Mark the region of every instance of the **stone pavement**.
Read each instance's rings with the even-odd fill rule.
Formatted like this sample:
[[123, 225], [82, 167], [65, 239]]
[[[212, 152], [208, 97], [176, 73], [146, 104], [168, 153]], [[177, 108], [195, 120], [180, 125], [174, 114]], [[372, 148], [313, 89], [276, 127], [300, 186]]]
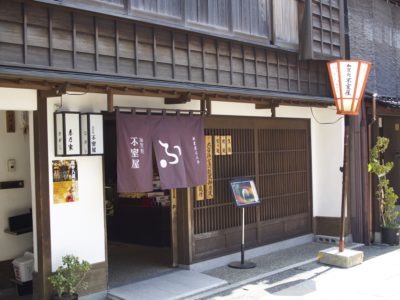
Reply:
[[[332, 247], [332, 244], [326, 244], [310, 242], [298, 245], [284, 249], [280, 248], [274, 252], [262, 255], [249, 259], [257, 264], [257, 268], [245, 270], [232, 269], [226, 266], [226, 263], [221, 267], [202, 272], [177, 269], [166, 274], [109, 290], [108, 299], [118, 300], [143, 299], [156, 300], [163, 299], [207, 299], [214, 294], [233, 289], [249, 282], [253, 282], [271, 275], [283, 272], [315, 261], [320, 250]], [[241, 256], [238, 254], [232, 257], [237, 260]], [[252, 250], [248, 250], [250, 255]]]
[[[226, 279], [230, 277], [231, 287], [210, 291], [206, 294], [194, 296], [189, 299], [208, 299], [221, 300], [230, 299], [234, 300], [245, 299], [269, 299], [273, 298], [294, 299], [364, 299], [374, 299], [389, 300], [400, 299], [400, 246], [392, 247], [384, 245], [373, 245], [356, 248], [364, 252], [364, 262], [360, 265], [347, 269], [337, 268], [320, 264], [314, 261], [296, 266], [277, 273], [264, 276], [259, 275], [245, 279], [240, 273], [236, 278], [241, 278], [236, 280], [234, 275], [217, 270], [207, 272]], [[311, 247], [313, 245], [303, 245], [295, 248]], [[269, 260], [272, 255], [258, 260]]]

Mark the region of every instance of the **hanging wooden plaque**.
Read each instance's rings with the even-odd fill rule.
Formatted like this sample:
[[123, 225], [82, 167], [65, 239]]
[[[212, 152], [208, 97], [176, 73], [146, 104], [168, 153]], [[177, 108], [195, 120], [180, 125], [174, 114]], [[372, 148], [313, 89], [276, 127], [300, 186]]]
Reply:
[[16, 131], [15, 120], [15, 111], [6, 111], [6, 132], [9, 133], [14, 132]]
[[214, 198], [213, 187], [213, 163], [212, 140], [212, 136], [206, 136], [205, 138], [206, 148], [206, 152], [207, 172], [207, 183], [205, 187], [205, 197], [208, 201], [208, 199], [212, 199]]
[[221, 154], [221, 155], [225, 155], [227, 154], [226, 143], [226, 136], [221, 136], [220, 140]]
[[204, 195], [205, 191], [205, 186], [203, 185], [201, 186], [196, 186], [195, 197], [196, 201], [201, 201], [205, 199]]
[[177, 199], [177, 193], [176, 189], [171, 189], [170, 191], [171, 201], [172, 204], [172, 201], [176, 201]]
[[214, 152], [215, 150], [214, 154], [217, 155], [221, 155], [221, 137], [219, 136], [214, 136]]
[[227, 135], [226, 138], [226, 149], [227, 155], [232, 155], [232, 137], [231, 135]]

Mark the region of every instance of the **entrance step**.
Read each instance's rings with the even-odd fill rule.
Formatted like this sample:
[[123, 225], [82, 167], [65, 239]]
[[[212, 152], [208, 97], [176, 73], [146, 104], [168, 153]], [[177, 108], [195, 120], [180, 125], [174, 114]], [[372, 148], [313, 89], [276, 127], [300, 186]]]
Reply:
[[109, 290], [108, 297], [107, 299], [116, 300], [129, 300], [133, 299], [150, 300], [157, 300], [161, 299], [166, 300], [179, 299], [203, 292], [207, 290], [222, 286], [228, 283], [224, 280], [194, 271], [186, 270], [180, 270], [175, 272], [142, 281], [119, 287]]

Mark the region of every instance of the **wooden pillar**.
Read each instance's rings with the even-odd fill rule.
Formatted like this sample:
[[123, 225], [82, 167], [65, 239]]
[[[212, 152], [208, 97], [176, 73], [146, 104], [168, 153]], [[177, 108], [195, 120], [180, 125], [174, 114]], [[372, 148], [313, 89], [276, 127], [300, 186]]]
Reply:
[[113, 105], [114, 107], [114, 93], [113, 95], [112, 90], [108, 90], [107, 93], [107, 111], [109, 112], [113, 112], [114, 108]]
[[51, 287], [47, 278], [51, 273], [51, 247], [50, 224], [49, 181], [48, 147], [47, 102], [46, 96], [38, 90], [37, 99], [37, 111], [34, 112], [34, 140], [35, 174], [36, 202], [36, 218], [37, 242], [38, 272], [34, 274], [34, 293], [33, 298], [38, 300], [49, 299], [51, 290]]
[[177, 189], [177, 212], [178, 234], [178, 263], [182, 265], [189, 265], [192, 263], [193, 251], [194, 230], [193, 225], [193, 195], [192, 188], [185, 189]]

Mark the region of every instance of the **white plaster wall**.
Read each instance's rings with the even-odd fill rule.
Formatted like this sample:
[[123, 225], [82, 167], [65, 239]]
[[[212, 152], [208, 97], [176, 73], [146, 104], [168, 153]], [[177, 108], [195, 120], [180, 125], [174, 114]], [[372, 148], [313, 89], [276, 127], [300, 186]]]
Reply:
[[27, 89], [23, 89], [5, 88], [0, 87], [0, 110], [13, 110], [32, 111], [37, 109], [37, 94], [36, 90]]
[[[16, 112], [16, 132], [12, 133], [6, 133], [5, 111], [1, 110], [0, 115], [0, 181], [24, 180], [24, 188], [8, 189], [4, 189], [0, 190], [0, 261], [12, 259], [21, 255], [28, 250], [32, 251], [33, 245], [33, 237], [32, 233], [27, 233], [22, 235], [16, 236], [4, 233], [4, 229], [8, 227], [8, 217], [24, 213], [28, 213], [32, 203], [31, 195], [30, 150], [30, 141], [29, 134], [24, 134], [22, 128], [22, 112]], [[16, 159], [16, 170], [9, 173], [7, 162], [10, 159]], [[0, 91], [0, 97], [3, 96], [1, 89]]]
[[[84, 259], [92, 263], [96, 263], [105, 261], [106, 254], [105, 249], [105, 235], [103, 181], [103, 162], [101, 156], [63, 157], [55, 157], [54, 152], [54, 139], [53, 112], [58, 108], [61, 103], [61, 98], [57, 97], [48, 99], [49, 173], [49, 183], [51, 242], [52, 264], [53, 271], [60, 265], [62, 256], [69, 254], [77, 255], [80, 259]], [[71, 203], [53, 204], [53, 197], [52, 170], [52, 160], [74, 159], [77, 161], [78, 173], [78, 179], [79, 201]], [[105, 98], [91, 94], [82, 96], [72, 96], [64, 95], [62, 98], [63, 110], [71, 111], [92, 112], [98, 112], [106, 107]]]

